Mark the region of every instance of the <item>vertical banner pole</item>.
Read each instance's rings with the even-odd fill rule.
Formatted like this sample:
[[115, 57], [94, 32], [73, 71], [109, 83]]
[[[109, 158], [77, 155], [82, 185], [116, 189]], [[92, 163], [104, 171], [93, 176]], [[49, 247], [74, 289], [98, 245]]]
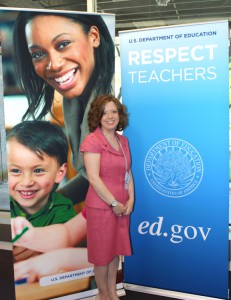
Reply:
[[3, 95], [3, 87], [2, 68], [2, 58], [0, 54], [0, 146], [1, 150], [0, 155], [0, 180], [2, 181], [7, 179], [7, 163], [5, 157], [6, 159], [6, 137], [4, 117], [4, 104], [3, 100], [4, 96]]

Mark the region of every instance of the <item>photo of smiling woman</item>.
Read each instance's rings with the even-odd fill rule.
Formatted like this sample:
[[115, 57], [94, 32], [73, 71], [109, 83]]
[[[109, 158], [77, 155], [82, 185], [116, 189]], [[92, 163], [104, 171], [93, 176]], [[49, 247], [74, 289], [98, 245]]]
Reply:
[[13, 52], [16, 73], [23, 91], [28, 99], [28, 108], [24, 115], [23, 120], [30, 118], [43, 119], [52, 109], [55, 90], [63, 96], [63, 110], [65, 125], [72, 152], [72, 163], [77, 175], [60, 188], [59, 192], [72, 200], [74, 204], [84, 201], [88, 187], [88, 182], [82, 158], [79, 152], [80, 144], [89, 132], [87, 118], [90, 105], [97, 95], [102, 94], [113, 93], [112, 84], [114, 73], [114, 66], [115, 60], [113, 39], [101, 15], [74, 13], [62, 13], [38, 11], [22, 11], [18, 15], [14, 28], [13, 41], [14, 39]]

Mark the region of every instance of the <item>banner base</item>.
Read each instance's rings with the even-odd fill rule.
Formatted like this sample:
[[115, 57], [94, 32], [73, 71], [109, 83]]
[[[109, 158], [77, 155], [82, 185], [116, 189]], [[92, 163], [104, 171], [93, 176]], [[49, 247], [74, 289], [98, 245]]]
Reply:
[[173, 291], [154, 288], [142, 286], [126, 283], [122, 284], [124, 285], [125, 290], [129, 290], [138, 292], [143, 293], [156, 295], [160, 296], [173, 298], [177, 299], [188, 300], [225, 300], [221, 298], [205, 297], [207, 296], [205, 296], [190, 294]]
[[[126, 293], [124, 289], [123, 288], [118, 290], [117, 289], [117, 293], [118, 297], [121, 297], [126, 295]], [[95, 296], [96, 298], [95, 294], [94, 296], [86, 298], [83, 299], [85, 300], [95, 300]]]
[[[79, 299], [90, 300], [95, 300], [95, 296], [97, 295], [98, 291], [97, 289], [92, 289], [94, 290], [91, 290], [75, 294], [63, 296], [61, 297], [49, 299], [52, 300], [75, 300]], [[121, 297], [126, 295], [126, 293], [123, 286], [123, 283], [119, 283], [116, 285], [117, 289], [117, 293], [118, 297]]]

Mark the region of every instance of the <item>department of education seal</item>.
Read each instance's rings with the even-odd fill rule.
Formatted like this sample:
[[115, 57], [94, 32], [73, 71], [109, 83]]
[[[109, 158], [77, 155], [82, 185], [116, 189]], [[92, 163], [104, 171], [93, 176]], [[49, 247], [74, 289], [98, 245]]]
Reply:
[[145, 158], [144, 165], [145, 176], [152, 188], [160, 194], [168, 197], [175, 198], [183, 197], [195, 191], [201, 182], [203, 175], [203, 163], [200, 155], [196, 149], [192, 145], [185, 141], [177, 138], [170, 138], [159, 141], [150, 148]]

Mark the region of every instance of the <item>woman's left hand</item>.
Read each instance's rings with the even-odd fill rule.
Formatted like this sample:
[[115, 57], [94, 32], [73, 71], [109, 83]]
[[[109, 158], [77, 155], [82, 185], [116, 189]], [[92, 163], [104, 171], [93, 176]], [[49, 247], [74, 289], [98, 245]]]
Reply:
[[132, 199], [130, 199], [126, 202], [125, 209], [125, 210], [123, 214], [126, 215], [130, 215], [133, 210], [133, 206], [134, 202]]

